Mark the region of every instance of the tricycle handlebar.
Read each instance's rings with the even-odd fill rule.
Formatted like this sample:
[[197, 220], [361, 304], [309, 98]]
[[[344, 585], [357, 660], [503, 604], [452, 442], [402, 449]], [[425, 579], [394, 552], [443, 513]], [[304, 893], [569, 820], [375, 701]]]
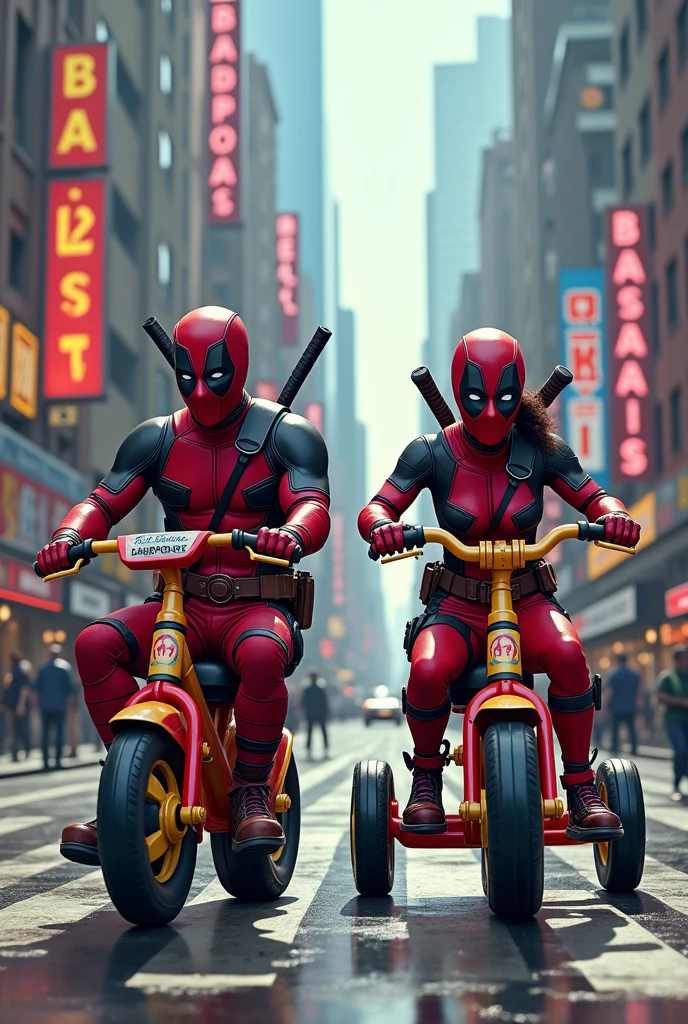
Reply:
[[[523, 545], [523, 557], [529, 561], [543, 558], [564, 540], [575, 539], [594, 543], [599, 546], [628, 554], [634, 554], [636, 549], [605, 542], [605, 525], [582, 520], [577, 523], [557, 526], [549, 532], [537, 543]], [[456, 557], [467, 562], [480, 563], [486, 541], [479, 545], [466, 545], [449, 532], [440, 528], [416, 526], [403, 528], [404, 545], [406, 552], [415, 554], [426, 543], [438, 543]], [[368, 556], [375, 560], [381, 556], [370, 547]], [[493, 546], [505, 543], [509, 545], [515, 542], [493, 541]], [[405, 554], [392, 557], [406, 557]]]

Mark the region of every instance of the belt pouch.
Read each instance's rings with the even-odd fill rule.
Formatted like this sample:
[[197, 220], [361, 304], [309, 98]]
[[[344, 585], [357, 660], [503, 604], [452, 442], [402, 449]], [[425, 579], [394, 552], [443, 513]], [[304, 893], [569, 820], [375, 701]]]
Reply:
[[443, 567], [443, 562], [437, 562], [429, 563], [425, 566], [421, 582], [419, 597], [421, 602], [425, 605], [429, 603], [438, 587], [441, 572]]
[[558, 581], [554, 567], [546, 561], [542, 561], [535, 566], [534, 570], [540, 591], [545, 594], [555, 593], [558, 588]]
[[314, 600], [314, 580], [310, 573], [306, 572], [296, 572], [297, 589], [295, 607], [295, 618], [301, 629], [304, 630], [310, 628], [313, 620]]

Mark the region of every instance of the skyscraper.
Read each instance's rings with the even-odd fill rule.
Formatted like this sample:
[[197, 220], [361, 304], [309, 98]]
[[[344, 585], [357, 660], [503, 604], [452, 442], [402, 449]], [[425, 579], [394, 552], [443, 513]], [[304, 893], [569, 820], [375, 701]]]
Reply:
[[277, 135], [277, 205], [280, 210], [298, 213], [300, 220], [300, 271], [308, 278], [313, 292], [316, 316], [322, 321], [325, 307], [324, 264], [324, 169], [321, 0], [292, 0], [288, 3], [276, 3], [272, 0], [250, 0], [244, 7], [243, 47], [268, 67], [279, 120]]
[[434, 139], [435, 188], [428, 197], [427, 214], [428, 278], [428, 335], [427, 358], [440, 387], [446, 389], [449, 380], [450, 320], [455, 307], [461, 275], [479, 267], [479, 201], [482, 149], [489, 145], [494, 129], [510, 127], [511, 121], [511, 86], [509, 21], [501, 18], [489, 17], [478, 19], [478, 52], [477, 61], [436, 67], [434, 87]]

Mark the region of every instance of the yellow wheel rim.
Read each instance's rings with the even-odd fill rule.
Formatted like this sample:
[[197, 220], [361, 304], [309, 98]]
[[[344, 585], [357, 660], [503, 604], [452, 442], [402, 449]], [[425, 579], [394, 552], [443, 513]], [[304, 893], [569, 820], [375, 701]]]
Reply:
[[157, 760], [153, 766], [148, 780], [145, 800], [158, 805], [158, 829], [145, 837], [149, 860], [152, 865], [161, 861], [157, 871], [153, 870], [154, 878], [161, 884], [167, 882], [173, 875], [177, 867], [181, 851], [181, 843], [187, 831], [187, 826], [179, 824], [178, 810], [181, 806], [181, 796], [176, 777], [172, 769], [165, 761]]
[[[601, 863], [606, 866], [609, 855], [609, 842], [601, 842], [596, 844]], [[607, 788], [604, 782], [600, 782], [597, 787], [599, 796], [608, 807], [608, 793]]]

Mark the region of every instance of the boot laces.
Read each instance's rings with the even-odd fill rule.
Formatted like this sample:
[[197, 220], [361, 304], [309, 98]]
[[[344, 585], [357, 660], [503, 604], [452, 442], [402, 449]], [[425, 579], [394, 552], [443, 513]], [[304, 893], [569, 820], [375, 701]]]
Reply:
[[247, 818], [256, 815], [263, 815], [268, 813], [268, 803], [269, 789], [267, 785], [255, 784], [252, 784], [241, 787], [235, 791], [235, 798], [238, 805], [238, 809], [243, 817]]
[[440, 803], [441, 781], [441, 772], [419, 768], [417, 765], [414, 770], [410, 802], [425, 802]]
[[593, 782], [587, 782], [571, 787], [573, 800], [577, 802], [579, 806], [586, 811], [595, 810], [607, 810], [606, 806], [600, 797], [598, 792]]

